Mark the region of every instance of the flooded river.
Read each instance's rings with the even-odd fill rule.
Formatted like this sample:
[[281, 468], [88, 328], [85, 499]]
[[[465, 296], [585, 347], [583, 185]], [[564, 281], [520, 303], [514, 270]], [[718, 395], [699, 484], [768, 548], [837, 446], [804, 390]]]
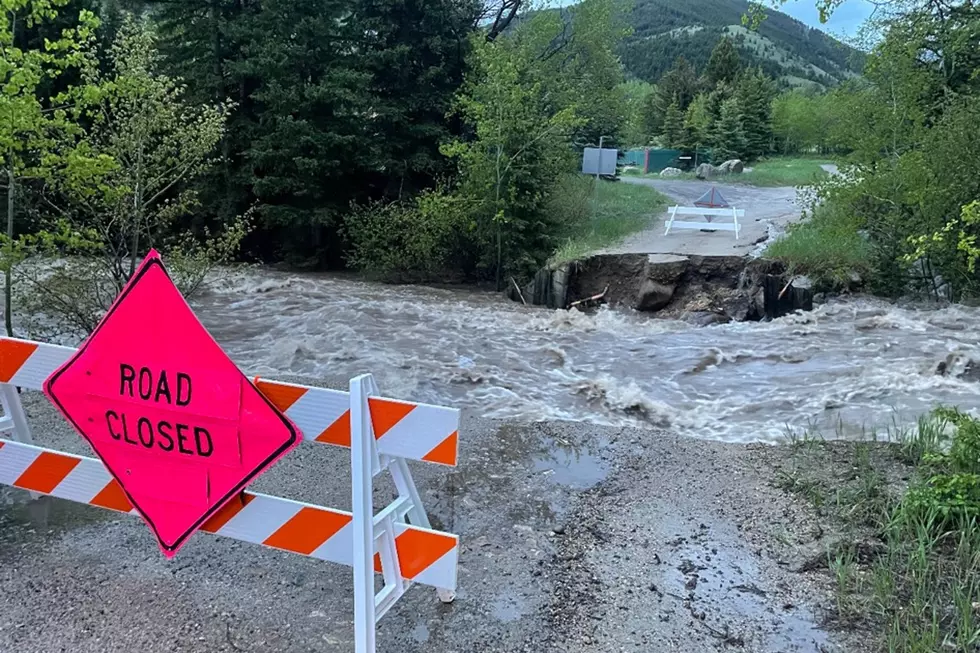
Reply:
[[191, 301], [205, 325], [248, 374], [297, 375], [338, 380], [368, 371], [374, 373], [385, 396], [461, 406], [483, 416], [521, 420], [567, 419], [611, 425], [670, 427], [691, 436], [729, 441], [775, 441], [808, 428], [851, 435], [869, 428], [911, 423], [916, 415], [939, 402], [980, 409], [980, 368], [980, 310], [961, 307], [932, 310], [902, 309], [871, 300], [835, 301], [807, 314], [791, 316], [769, 323], [743, 323], [703, 327], [605, 309], [593, 314], [526, 308], [491, 293], [372, 284], [342, 278], [255, 270], [228, 275]]

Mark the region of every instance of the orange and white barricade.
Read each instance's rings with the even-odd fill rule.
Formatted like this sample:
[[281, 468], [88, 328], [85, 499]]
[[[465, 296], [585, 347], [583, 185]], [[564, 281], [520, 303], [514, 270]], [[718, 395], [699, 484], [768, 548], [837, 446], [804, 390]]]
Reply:
[[[442, 602], [452, 602], [457, 583], [458, 536], [432, 529], [406, 461], [415, 460], [453, 467], [457, 464], [459, 416], [458, 409], [381, 398], [371, 374], [350, 380], [349, 393], [258, 378], [253, 385], [300, 429], [307, 444], [329, 444], [352, 450], [352, 512], [344, 511], [246, 491], [228, 503], [202, 525], [201, 531], [347, 565], [354, 568], [356, 653], [374, 653], [376, 623], [414, 583], [436, 587]], [[41, 494], [126, 513], [137, 514], [123, 490], [99, 460], [35, 446], [17, 388], [40, 390], [46, 379], [76, 352], [71, 348], [11, 338], [0, 338], [0, 437], [0, 483]], [[399, 496], [394, 501], [375, 513], [372, 493], [374, 478], [385, 471], [391, 474]], [[383, 575], [384, 586], [375, 593], [374, 573]]]

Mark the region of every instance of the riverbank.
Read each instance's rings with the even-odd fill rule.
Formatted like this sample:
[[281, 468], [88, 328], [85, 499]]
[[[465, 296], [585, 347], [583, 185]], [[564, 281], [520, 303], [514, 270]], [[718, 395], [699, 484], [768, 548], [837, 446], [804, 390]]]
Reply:
[[[586, 651], [641, 650], [708, 652], [727, 645], [746, 651], [865, 651], [859, 635], [835, 632], [824, 623], [834, 595], [823, 572], [791, 570], [784, 561], [818, 538], [805, 501], [775, 484], [773, 461], [787, 461], [791, 448], [717, 443], [681, 437], [666, 431], [607, 428], [572, 422], [525, 423], [482, 419], [466, 413], [461, 431], [461, 465], [452, 472], [420, 466], [416, 478], [435, 526], [461, 534], [460, 589], [456, 603], [444, 607], [428, 589], [415, 587], [379, 625], [379, 651]], [[26, 653], [164, 651], [350, 651], [350, 570], [296, 556], [198, 533], [172, 562], [160, 557], [145, 526], [136, 519], [56, 500], [29, 501], [26, 493], [5, 488], [0, 493], [0, 591], [0, 648]], [[259, 491], [344, 507], [348, 500], [346, 456], [328, 447], [304, 446], [284, 459], [253, 485]], [[84, 445], [38, 393], [25, 395], [26, 410], [41, 444], [84, 454]]]

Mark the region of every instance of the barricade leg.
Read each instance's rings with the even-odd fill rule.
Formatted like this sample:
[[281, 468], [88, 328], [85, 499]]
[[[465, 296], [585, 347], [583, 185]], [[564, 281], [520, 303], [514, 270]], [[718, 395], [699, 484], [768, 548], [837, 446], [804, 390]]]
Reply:
[[676, 212], [677, 206], [673, 206], [670, 210], [670, 214], [666, 226], [665, 235], [668, 235], [674, 221]]
[[376, 621], [373, 560], [374, 546], [374, 516], [372, 491], [373, 487], [374, 459], [373, 432], [368, 401], [373, 381], [369, 375], [363, 375], [350, 380], [351, 414], [352, 521], [353, 536], [354, 622], [355, 653], [376, 653]]
[[[16, 386], [6, 383], [0, 383], [0, 403], [3, 409], [3, 415], [0, 419], [0, 432], [9, 432], [12, 440], [18, 442], [26, 444], [33, 444], [33, 440], [28, 422]], [[30, 490], [31, 499], [37, 499], [43, 495]]]
[[[407, 497], [411, 504], [411, 508], [407, 513], [408, 520], [411, 524], [429, 529], [432, 528], [407, 463], [404, 459], [393, 459], [390, 469], [400, 497]], [[437, 588], [437, 596], [442, 603], [451, 603], [455, 598], [455, 592], [447, 588]]]

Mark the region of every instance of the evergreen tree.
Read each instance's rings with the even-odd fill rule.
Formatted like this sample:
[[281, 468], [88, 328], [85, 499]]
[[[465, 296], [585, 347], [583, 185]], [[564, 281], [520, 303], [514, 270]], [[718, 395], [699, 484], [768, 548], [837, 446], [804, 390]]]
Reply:
[[677, 102], [679, 109], [685, 111], [699, 91], [699, 84], [696, 69], [682, 56], [675, 61], [674, 65], [664, 76], [659, 83], [657, 90], [664, 112], [672, 102]]
[[376, 101], [367, 93], [373, 79], [362, 51], [364, 37], [345, 0], [283, 0], [264, 4], [251, 22], [245, 65], [247, 75], [257, 82], [251, 97], [256, 123], [251, 142], [245, 154], [250, 168], [252, 190], [259, 203], [259, 216], [263, 227], [281, 249], [263, 252], [279, 257], [284, 256], [299, 264], [329, 265], [340, 261], [329, 258], [340, 254], [338, 234], [340, 216], [353, 202], [368, 199], [364, 181], [377, 154], [375, 138]]
[[454, 94], [462, 82], [469, 42], [466, 36], [478, 12], [478, 6], [469, 0], [363, 0], [359, 18], [369, 39], [365, 50], [367, 71], [371, 76], [369, 92], [373, 99], [371, 182], [388, 197], [394, 198], [431, 185], [435, 176], [445, 171], [446, 160], [439, 152], [439, 144], [452, 138], [451, 124], [444, 118], [450, 111]]
[[719, 118], [714, 124], [711, 137], [713, 149], [713, 159], [718, 162], [736, 158], [745, 158], [746, 142], [742, 124], [743, 120], [737, 100], [729, 99], [722, 104]]
[[677, 101], [671, 103], [665, 113], [663, 129], [661, 135], [661, 139], [664, 146], [672, 148], [680, 147], [684, 145], [687, 139], [684, 127], [684, 114], [681, 110]]
[[[246, 209], [252, 199], [250, 191], [251, 176], [244, 154], [250, 142], [255, 125], [254, 104], [250, 96], [256, 87], [256, 82], [246, 74], [244, 49], [252, 29], [251, 22], [259, 9], [256, 0], [148, 0], [144, 3], [153, 17], [159, 37], [159, 46], [170, 74], [185, 80], [188, 99], [199, 104], [230, 101], [235, 103], [228, 117], [227, 129], [219, 146], [220, 162], [205, 175], [198, 187], [204, 215], [214, 217], [225, 225]], [[132, 7], [138, 0], [121, 0]]]
[[764, 156], [773, 150], [772, 105], [776, 95], [775, 84], [760, 69], [745, 72], [739, 77], [735, 90], [735, 94], [742, 117], [744, 133], [746, 141], [745, 156], [751, 160]]
[[676, 103], [678, 108], [682, 112], [686, 111], [691, 102], [698, 93], [699, 85], [697, 74], [692, 65], [682, 56], [676, 60], [673, 67], [664, 75], [650, 99], [650, 104], [646, 124], [649, 134], [662, 134], [667, 111], [672, 103]]
[[712, 52], [704, 73], [707, 83], [712, 86], [722, 83], [731, 83], [735, 81], [741, 70], [741, 61], [735, 43], [727, 36], [723, 36]]
[[711, 145], [712, 128], [716, 118], [710, 110], [709, 101], [709, 94], [699, 94], [688, 108], [684, 118], [684, 127], [691, 141], [689, 145], [693, 147]]

